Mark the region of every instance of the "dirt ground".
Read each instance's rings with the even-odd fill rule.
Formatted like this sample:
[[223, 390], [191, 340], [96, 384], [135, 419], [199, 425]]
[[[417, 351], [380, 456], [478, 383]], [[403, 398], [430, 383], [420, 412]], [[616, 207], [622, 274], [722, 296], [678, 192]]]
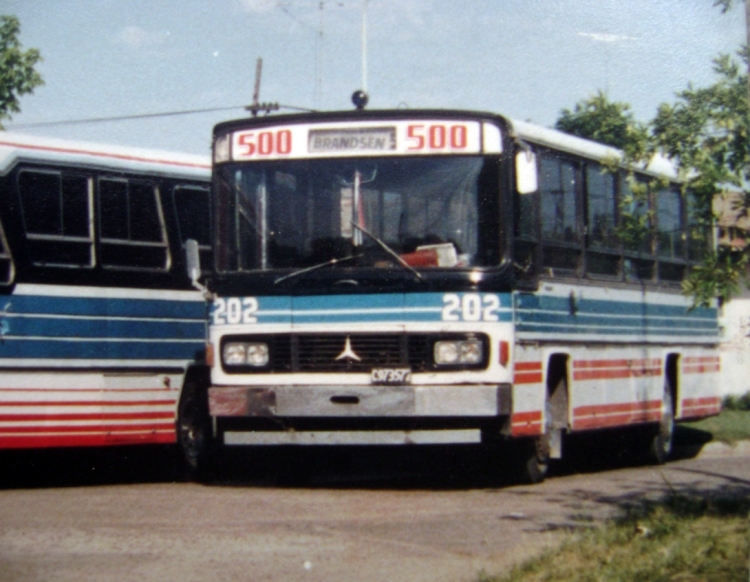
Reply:
[[178, 481], [170, 450], [123, 449], [114, 451], [17, 452], [0, 454], [2, 481], [0, 492], [0, 581], [199, 581], [277, 580], [292, 581], [459, 581], [475, 579], [479, 571], [496, 572], [583, 527], [589, 527], [643, 497], [663, 495], [669, 488], [707, 494], [730, 491], [750, 495], [750, 465], [747, 452], [674, 461], [663, 467], [637, 467], [615, 461], [588, 467], [564, 467], [542, 485], [513, 486], [487, 478], [470, 455], [439, 450], [417, 455], [396, 453], [343, 455], [294, 451], [284, 462], [239, 459], [254, 470], [237, 470], [210, 486]]

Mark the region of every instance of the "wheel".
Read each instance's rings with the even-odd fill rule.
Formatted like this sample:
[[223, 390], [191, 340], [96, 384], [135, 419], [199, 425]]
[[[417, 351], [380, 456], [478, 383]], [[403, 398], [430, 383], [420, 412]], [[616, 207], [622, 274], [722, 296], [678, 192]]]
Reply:
[[661, 408], [661, 419], [657, 429], [650, 439], [648, 454], [649, 461], [654, 464], [663, 464], [667, 461], [672, 449], [674, 426], [674, 405], [670, 383], [666, 383], [664, 389]]
[[178, 438], [185, 468], [190, 479], [203, 482], [209, 479], [213, 465], [213, 441], [210, 418], [208, 411], [207, 393], [196, 380], [189, 380], [184, 385], [178, 411]]
[[549, 435], [545, 434], [531, 439], [526, 439], [519, 443], [521, 458], [519, 481], [526, 484], [534, 484], [543, 482], [548, 474], [550, 459], [550, 452]]

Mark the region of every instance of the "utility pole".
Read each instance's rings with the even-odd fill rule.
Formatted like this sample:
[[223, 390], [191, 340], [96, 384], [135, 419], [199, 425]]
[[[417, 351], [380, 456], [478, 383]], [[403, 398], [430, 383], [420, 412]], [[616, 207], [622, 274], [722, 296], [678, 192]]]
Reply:
[[254, 117], [258, 116], [259, 111], [265, 111], [266, 115], [272, 111], [276, 111], [280, 108], [278, 103], [260, 103], [259, 99], [261, 82], [262, 66], [262, 58], [259, 57], [256, 62], [255, 83], [254, 87], [253, 100], [252, 104], [244, 108], [252, 113], [250, 114]]
[[362, 89], [366, 94], [368, 90], [367, 83], [367, 16], [368, 0], [363, 0], [362, 23], [362, 37], [361, 41], [362, 63]]

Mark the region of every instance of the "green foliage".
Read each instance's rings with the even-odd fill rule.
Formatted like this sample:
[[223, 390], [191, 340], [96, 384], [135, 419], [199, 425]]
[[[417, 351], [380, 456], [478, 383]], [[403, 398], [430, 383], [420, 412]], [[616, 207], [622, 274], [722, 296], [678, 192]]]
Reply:
[[[750, 114], [747, 75], [748, 51], [746, 47], [735, 56], [721, 55], [713, 62], [717, 81], [708, 87], [696, 88], [691, 85], [677, 95], [675, 104], [662, 104], [647, 128], [634, 120], [627, 104], [610, 102], [602, 92], [576, 104], [573, 111], [564, 108], [556, 124], [557, 129], [619, 148], [623, 151], [622, 159], [605, 161], [605, 167], [613, 171], [619, 167], [633, 168], [644, 163], [654, 154], [663, 154], [674, 160], [684, 181], [683, 194], [690, 205], [691, 229], [687, 235], [692, 257], [697, 257], [710, 246], [706, 232], [713, 219], [712, 202], [717, 193], [724, 189], [740, 191], [745, 202], [744, 215], [750, 216]], [[693, 268], [683, 286], [684, 292], [693, 297], [695, 306], [710, 304], [715, 298], [726, 300], [736, 294], [747, 270], [748, 262], [747, 252], [722, 248], [706, 253], [704, 263]], [[632, 177], [628, 181], [631, 192], [625, 192], [620, 201], [620, 223], [616, 232], [622, 243], [631, 250], [645, 249], [653, 216], [643, 210], [648, 194], [646, 190], [650, 185], [639, 183]], [[714, 3], [725, 11], [732, 5], [730, 1], [718, 0]]]
[[724, 398], [722, 403], [722, 407], [724, 410], [741, 411], [750, 411], [750, 392], [748, 392], [740, 396], [729, 395]]
[[[713, 62], [717, 80], [713, 85], [702, 88], [689, 87], [677, 95], [677, 101], [674, 105], [662, 104], [651, 124], [652, 132], [650, 150], [663, 152], [678, 162], [682, 172], [688, 179], [688, 184], [700, 214], [710, 215], [713, 198], [721, 189], [730, 188], [743, 192], [747, 200], [750, 183], [750, 114], [746, 69], [741, 63], [747, 64], [747, 49], [739, 52], [740, 62], [728, 55], [721, 55]], [[720, 249], [708, 256], [702, 265], [694, 268], [684, 286], [685, 292], [693, 296], [696, 305], [707, 305], [714, 296], [726, 300], [738, 291], [738, 285], [746, 271], [747, 257], [745, 253], [729, 249]]]
[[746, 254], [722, 247], [706, 255], [702, 263], [693, 267], [682, 285], [684, 291], [686, 295], [693, 297], [694, 306], [708, 306], [714, 298], [718, 298], [722, 301], [728, 300], [739, 291], [739, 281], [746, 281], [745, 275], [748, 262], [748, 258]]
[[646, 128], [635, 120], [628, 104], [610, 101], [602, 91], [576, 104], [573, 111], [564, 108], [556, 123], [556, 128], [567, 133], [600, 142], [623, 150], [629, 155], [637, 157], [644, 151], [647, 140], [647, 133]]
[[709, 498], [674, 493], [660, 503], [647, 501], [636, 506], [626, 507], [623, 516], [602, 528], [588, 529], [566, 540], [560, 547], [515, 567], [508, 574], [494, 578], [484, 573], [478, 578], [482, 582], [525, 582], [560, 581], [622, 582], [631, 580], [670, 581], [700, 581], [707, 580], [746, 581], [748, 576], [747, 554], [750, 549], [747, 518], [750, 502], [741, 492]]
[[18, 38], [20, 31], [20, 21], [14, 16], [2, 15], [0, 19], [0, 120], [12, 118], [10, 114], [20, 112], [19, 97], [23, 95], [33, 93], [34, 89], [43, 84], [43, 79], [33, 67], [42, 60], [39, 51], [35, 49], [22, 50], [22, 46]]
[[[677, 428], [684, 433], [681, 438], [689, 438], [684, 431], [698, 431], [698, 434], [710, 434], [712, 441], [731, 443], [750, 439], [750, 411], [725, 408], [718, 416], [682, 423]], [[728, 396], [730, 406], [744, 406], [749, 404], [750, 397], [744, 396], [737, 399]], [[723, 404], [727, 406], [726, 398]]]

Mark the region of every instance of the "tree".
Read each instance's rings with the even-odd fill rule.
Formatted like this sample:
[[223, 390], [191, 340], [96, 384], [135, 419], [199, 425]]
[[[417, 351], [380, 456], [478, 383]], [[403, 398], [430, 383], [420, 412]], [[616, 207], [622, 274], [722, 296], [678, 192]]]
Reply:
[[[746, 67], [740, 67], [743, 59], [747, 66], [748, 52], [746, 48], [738, 53], [740, 61], [728, 55], [720, 55], [713, 63], [718, 79], [713, 85], [702, 88], [689, 87], [678, 94], [674, 105], [662, 104], [651, 124], [650, 150], [663, 152], [677, 162], [695, 199], [698, 208], [705, 217], [710, 216], [713, 198], [720, 190], [730, 188], [744, 193], [744, 212], [750, 211], [750, 108], [748, 104]], [[685, 285], [685, 291], [693, 295], [697, 304], [706, 304], [714, 297], [728, 299], [736, 292], [738, 282], [743, 277], [748, 257], [742, 252], [728, 248], [720, 248], [706, 259], [704, 265], [693, 270], [690, 278]]]
[[[0, 119], [11, 119], [11, 113], [20, 113], [19, 96], [33, 93], [34, 89], [44, 83], [42, 77], [33, 67], [42, 60], [38, 49], [22, 50], [22, 46], [18, 38], [20, 31], [20, 21], [14, 16], [2, 15], [0, 19]], [[4, 128], [0, 122], [0, 129]]]
[[576, 104], [573, 111], [567, 109], [563, 109], [556, 123], [556, 128], [567, 133], [600, 142], [622, 150], [632, 157], [639, 157], [644, 150], [647, 142], [647, 130], [643, 125], [635, 120], [628, 104], [617, 102], [611, 102], [600, 89], [596, 94]]

